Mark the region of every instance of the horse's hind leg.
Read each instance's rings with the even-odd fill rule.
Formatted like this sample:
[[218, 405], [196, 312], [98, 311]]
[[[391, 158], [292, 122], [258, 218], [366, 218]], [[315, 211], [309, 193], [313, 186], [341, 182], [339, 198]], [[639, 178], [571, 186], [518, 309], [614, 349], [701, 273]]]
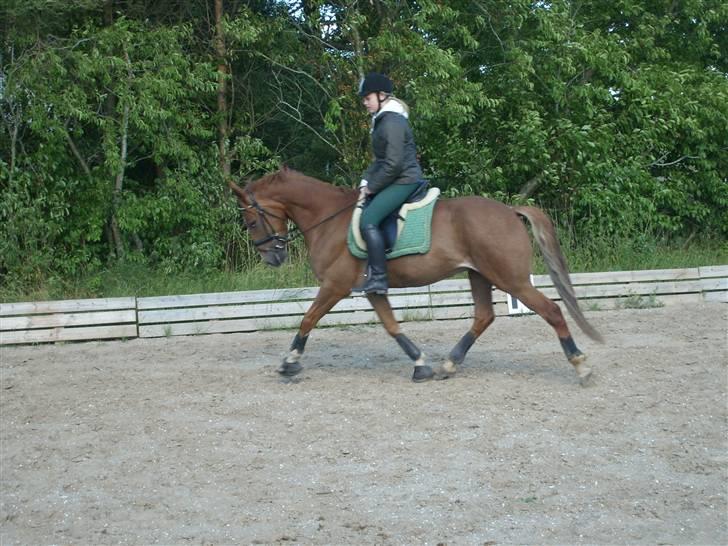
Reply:
[[559, 338], [563, 350], [569, 362], [573, 365], [581, 384], [586, 386], [592, 374], [592, 370], [585, 365], [586, 357], [577, 347], [572, 337], [560, 307], [529, 283], [518, 289], [514, 289], [511, 294], [540, 316], [553, 327]]
[[476, 340], [495, 319], [492, 301], [492, 285], [480, 273], [470, 270], [469, 277], [474, 304], [474, 319], [470, 330], [463, 336], [450, 353], [448, 359], [440, 368], [437, 375], [440, 380], [453, 376], [457, 370], [457, 366], [463, 362], [467, 353]]
[[422, 382], [432, 379], [434, 375], [432, 368], [424, 363], [424, 356], [422, 352], [406, 335], [402, 333], [399, 324], [395, 318], [389, 302], [386, 296], [382, 295], [369, 294], [367, 296], [389, 335], [393, 337], [404, 351], [414, 362], [414, 369], [412, 380], [416, 382]]

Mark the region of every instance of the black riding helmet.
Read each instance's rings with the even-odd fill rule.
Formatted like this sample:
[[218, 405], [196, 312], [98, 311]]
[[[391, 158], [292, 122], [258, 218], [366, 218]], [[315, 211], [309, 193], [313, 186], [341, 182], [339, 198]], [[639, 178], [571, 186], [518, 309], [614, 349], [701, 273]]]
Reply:
[[359, 97], [365, 97], [371, 93], [378, 92], [382, 92], [388, 95], [391, 95], [393, 91], [393, 82], [385, 75], [380, 73], [372, 72], [364, 77], [360, 82], [358, 92]]

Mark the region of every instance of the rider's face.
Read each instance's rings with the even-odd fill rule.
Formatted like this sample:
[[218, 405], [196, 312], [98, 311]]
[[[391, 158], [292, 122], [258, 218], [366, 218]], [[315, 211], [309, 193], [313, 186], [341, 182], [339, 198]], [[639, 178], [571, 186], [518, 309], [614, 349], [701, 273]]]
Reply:
[[364, 106], [370, 114], [374, 114], [378, 112], [380, 107], [380, 103], [379, 100], [383, 100], [385, 97], [383, 93], [378, 93], [374, 92], [367, 95], [362, 98], [362, 102]]

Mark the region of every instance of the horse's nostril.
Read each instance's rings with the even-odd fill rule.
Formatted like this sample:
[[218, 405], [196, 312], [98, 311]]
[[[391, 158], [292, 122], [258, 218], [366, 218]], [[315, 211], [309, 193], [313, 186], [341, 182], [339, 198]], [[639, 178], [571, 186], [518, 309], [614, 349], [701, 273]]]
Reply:
[[270, 251], [265, 253], [263, 257], [265, 263], [274, 267], [278, 267], [282, 265], [285, 261], [287, 257], [287, 253], [284, 249], [283, 251]]

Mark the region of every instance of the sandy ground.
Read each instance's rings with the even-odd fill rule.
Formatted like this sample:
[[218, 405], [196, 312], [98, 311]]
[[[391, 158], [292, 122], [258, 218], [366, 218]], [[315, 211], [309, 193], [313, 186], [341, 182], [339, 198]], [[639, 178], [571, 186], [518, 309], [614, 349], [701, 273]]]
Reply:
[[[300, 381], [282, 381], [274, 371], [294, 336], [291, 331], [1, 348], [1, 455], [0, 544], [237, 544], [241, 543], [332, 544], [728, 544], [727, 305], [707, 304], [638, 310], [592, 311], [587, 316], [608, 339], [600, 346], [573, 332], [598, 375], [594, 387], [581, 388], [551, 329], [538, 317], [500, 318], [472, 349], [457, 378], [422, 384], [412, 384], [410, 362], [379, 326], [316, 329], [309, 340]], [[470, 325], [464, 321], [406, 323], [405, 330], [436, 364]]]

